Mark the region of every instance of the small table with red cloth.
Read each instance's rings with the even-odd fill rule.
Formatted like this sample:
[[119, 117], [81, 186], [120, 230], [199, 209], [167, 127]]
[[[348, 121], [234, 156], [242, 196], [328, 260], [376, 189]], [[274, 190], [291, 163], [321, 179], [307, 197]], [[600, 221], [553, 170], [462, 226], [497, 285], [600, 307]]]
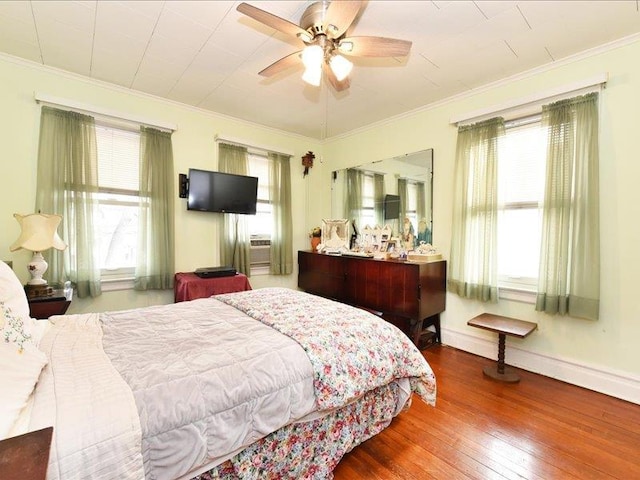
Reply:
[[205, 298], [217, 294], [228, 293], [251, 290], [251, 286], [246, 275], [238, 273], [232, 276], [227, 276], [204, 278], [198, 276], [192, 272], [186, 273], [176, 273], [174, 285], [175, 302], [187, 301], [199, 298]]

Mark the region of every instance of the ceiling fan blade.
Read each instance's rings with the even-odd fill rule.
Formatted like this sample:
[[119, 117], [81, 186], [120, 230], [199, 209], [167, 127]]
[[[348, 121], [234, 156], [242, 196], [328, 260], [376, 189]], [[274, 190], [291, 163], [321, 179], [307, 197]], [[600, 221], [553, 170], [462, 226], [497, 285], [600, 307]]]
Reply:
[[377, 57], [392, 57], [407, 56], [412, 45], [411, 41], [383, 37], [363, 36], [357, 37], [346, 37], [339, 41], [338, 49], [343, 55]]
[[363, 1], [343, 1], [333, 0], [329, 5], [326, 12], [323, 25], [324, 31], [329, 38], [338, 38], [346, 32], [360, 11], [364, 3]]
[[294, 66], [301, 64], [300, 59], [301, 51], [298, 51], [286, 56], [281, 58], [258, 73], [260, 76], [270, 77], [279, 73], [282, 71]]
[[343, 81], [338, 81], [338, 80], [332, 70], [327, 63], [323, 63], [323, 70], [327, 79], [328, 79], [330, 83], [337, 92], [342, 91], [348, 89], [350, 86], [350, 81], [348, 76]]
[[238, 5], [237, 10], [241, 13], [256, 20], [261, 23], [281, 32], [297, 37], [304, 41], [308, 41], [311, 39], [311, 35], [299, 26], [282, 18], [243, 2]]

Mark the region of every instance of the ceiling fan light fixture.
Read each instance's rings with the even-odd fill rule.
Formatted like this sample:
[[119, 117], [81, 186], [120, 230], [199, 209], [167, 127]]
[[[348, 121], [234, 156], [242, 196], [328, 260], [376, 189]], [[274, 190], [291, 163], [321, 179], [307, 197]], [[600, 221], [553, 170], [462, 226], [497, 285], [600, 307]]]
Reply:
[[297, 36], [298, 38], [305, 43], [308, 43], [312, 41], [313, 39], [311, 35], [309, 33], [305, 32], [301, 32], [297, 34]]
[[348, 53], [352, 51], [354, 46], [353, 42], [349, 41], [342, 41], [341, 43], [340, 41], [338, 48], [340, 52], [344, 53]]
[[309, 45], [303, 49], [302, 54], [302, 61], [304, 65], [307, 70], [311, 69], [315, 69], [320, 70], [324, 56], [324, 52], [322, 48], [318, 45]]
[[335, 55], [330, 58], [329, 64], [338, 81], [342, 81], [348, 76], [351, 71], [353, 67], [353, 63], [348, 60], [344, 57], [340, 55]]
[[302, 80], [311, 85], [316, 87], [320, 86], [322, 73], [321, 65], [316, 66], [318, 67], [312, 66], [306, 68], [302, 76]]
[[403, 57], [409, 54], [413, 42], [405, 40], [375, 36], [345, 36], [368, 3], [364, 0], [321, 0], [313, 2], [306, 8], [298, 24], [241, 1], [235, 10], [268, 27], [302, 41], [306, 45], [302, 51], [286, 55], [259, 72], [261, 76], [270, 77], [298, 64], [300, 56], [305, 69], [302, 79], [309, 84], [319, 86], [324, 74], [327, 81], [338, 93], [350, 87], [349, 75], [353, 65], [348, 59], [352, 56], [361, 57]]

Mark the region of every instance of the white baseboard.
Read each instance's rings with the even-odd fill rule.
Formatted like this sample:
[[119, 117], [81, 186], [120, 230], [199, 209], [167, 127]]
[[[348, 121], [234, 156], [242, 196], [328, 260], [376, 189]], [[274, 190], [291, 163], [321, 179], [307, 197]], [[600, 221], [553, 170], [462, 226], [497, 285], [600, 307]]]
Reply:
[[[640, 377], [629, 374], [564, 359], [541, 354], [525, 350], [517, 346], [511, 346], [508, 337], [506, 343], [505, 359], [507, 364], [532, 372], [537, 373], [640, 405]], [[482, 338], [442, 327], [442, 343], [464, 351], [495, 360], [497, 356], [497, 338], [493, 340]]]

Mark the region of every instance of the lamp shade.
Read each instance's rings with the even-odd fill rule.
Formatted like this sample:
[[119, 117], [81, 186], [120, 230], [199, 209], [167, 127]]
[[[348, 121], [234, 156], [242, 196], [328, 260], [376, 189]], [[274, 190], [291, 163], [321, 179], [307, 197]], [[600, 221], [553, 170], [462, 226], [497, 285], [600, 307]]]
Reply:
[[25, 215], [13, 214], [21, 227], [21, 233], [19, 237], [10, 247], [10, 251], [15, 251], [20, 249], [24, 249], [35, 252], [41, 252], [53, 248], [60, 250], [64, 250], [67, 246], [64, 241], [60, 238], [56, 231], [62, 219], [61, 215], [51, 214], [44, 214], [39, 213]]

